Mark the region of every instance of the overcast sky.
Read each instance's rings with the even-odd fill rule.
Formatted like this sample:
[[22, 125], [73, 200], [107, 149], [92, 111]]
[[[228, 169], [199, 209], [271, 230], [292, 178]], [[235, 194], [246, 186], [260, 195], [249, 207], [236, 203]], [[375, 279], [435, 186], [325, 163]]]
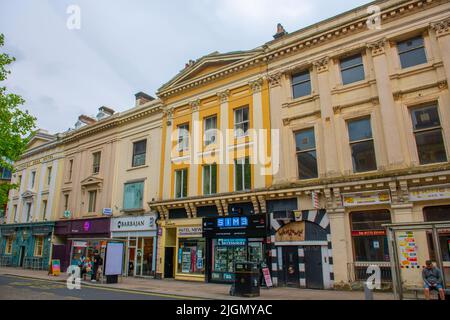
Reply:
[[[73, 126], [80, 114], [94, 115], [102, 104], [119, 112], [134, 106], [134, 94], [143, 91], [154, 96], [157, 89], [180, 71], [189, 59], [195, 59], [215, 51], [223, 52], [252, 49], [271, 40], [279, 21], [289, 33], [369, 2], [365, 0], [173, 0], [162, 1], [150, 0], [86, 0], [80, 1], [52, 0], [0, 0], [0, 33], [5, 34], [5, 46], [0, 50], [15, 56], [17, 61], [10, 66], [11, 74], [6, 84], [10, 92], [22, 95], [26, 100], [25, 108], [38, 118], [38, 126], [54, 133], [64, 131]], [[71, 5], [78, 5], [81, 11], [81, 29], [67, 29], [68, 14], [66, 9]]]

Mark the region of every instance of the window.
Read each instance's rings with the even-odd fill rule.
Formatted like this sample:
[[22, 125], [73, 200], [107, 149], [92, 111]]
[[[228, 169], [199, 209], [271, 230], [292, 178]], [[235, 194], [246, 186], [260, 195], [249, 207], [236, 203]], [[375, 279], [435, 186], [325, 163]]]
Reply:
[[239, 159], [235, 159], [235, 191], [251, 190], [251, 168], [249, 160], [249, 156], [245, 158]]
[[42, 205], [42, 216], [45, 221], [46, 216], [47, 206], [48, 201], [47, 200], [43, 200]]
[[47, 170], [47, 185], [50, 185], [51, 184], [52, 168], [53, 167], [48, 167]]
[[42, 236], [35, 236], [35, 237], [34, 256], [39, 257], [40, 257], [43, 255], [43, 251], [44, 237]]
[[130, 183], [126, 183], [124, 186], [124, 200], [123, 209], [125, 210], [142, 209], [143, 207], [144, 182], [142, 181], [140, 182]]
[[33, 189], [35, 185], [36, 172], [34, 171], [32, 172], [31, 173], [30, 188]]
[[299, 179], [308, 179], [317, 178], [318, 176], [317, 160], [316, 147], [314, 129], [307, 129], [299, 132], [295, 134], [296, 144], [296, 150], [298, 166]]
[[8, 236], [6, 240], [5, 253], [5, 254], [10, 255], [12, 254], [12, 248], [13, 240], [13, 236]]
[[204, 142], [205, 146], [207, 146], [216, 142], [217, 128], [217, 116], [213, 115], [215, 116], [208, 117], [204, 119]]
[[17, 183], [19, 187], [20, 188], [22, 181], [22, 175], [20, 175], [19, 174]]
[[72, 158], [69, 162], [69, 170], [68, 179], [70, 182], [72, 178], [73, 164], [73, 160]]
[[132, 167], [136, 167], [145, 165], [146, 155], [147, 140], [141, 140], [143, 141], [134, 142], [133, 145], [133, 154]]
[[18, 207], [19, 206], [15, 205], [13, 207], [13, 222], [12, 220], [13, 224], [15, 222], [17, 222], [17, 213]]
[[98, 174], [100, 170], [101, 152], [97, 152], [93, 153], [93, 174]]
[[234, 110], [234, 127], [235, 137], [242, 137], [247, 135], [248, 134], [249, 124], [249, 108], [247, 107], [244, 107]]
[[0, 168], [0, 178], [4, 180], [10, 180], [12, 175], [12, 174], [11, 170], [10, 170], [6, 168]]
[[311, 94], [311, 84], [310, 73], [308, 70], [303, 72], [296, 74], [292, 76], [292, 81], [293, 99], [309, 95]]
[[175, 198], [182, 198], [187, 197], [187, 173], [188, 175], [187, 169], [182, 169], [180, 170], [176, 170], [175, 173]]
[[433, 163], [446, 162], [447, 158], [445, 147], [444, 145], [442, 132], [437, 105], [430, 105], [412, 109], [411, 112], [413, 127], [419, 158], [420, 164], [424, 165]]
[[179, 239], [178, 256], [178, 273], [191, 274], [204, 274], [205, 268], [205, 239]]
[[406, 68], [426, 63], [427, 61], [424, 44], [424, 40], [422, 36], [417, 36], [419, 37], [412, 38], [405, 41], [399, 42], [397, 43], [397, 47], [399, 55], [402, 68]]
[[66, 194], [64, 196], [64, 211], [68, 211], [69, 196], [70, 195]]
[[371, 129], [370, 118], [362, 118], [364, 119], [353, 120], [348, 122], [348, 127], [350, 144], [353, 164], [353, 168], [355, 172], [363, 172], [375, 170], [377, 169], [374, 146]]
[[[425, 222], [431, 221], [435, 222], [440, 221], [450, 221], [450, 206], [446, 205], [447, 206], [440, 206], [426, 207], [423, 210]], [[442, 258], [444, 262], [450, 262], [450, 231], [447, 229], [441, 229], [438, 234]], [[431, 260], [435, 261], [436, 257], [436, 251], [433, 240], [432, 233], [428, 231], [427, 234], [429, 251]]]
[[215, 164], [210, 164], [212, 165], [207, 165], [203, 166], [203, 193], [204, 195], [208, 195], [215, 194], [217, 191], [217, 185], [216, 187], [217, 181], [217, 165]]
[[361, 54], [358, 54], [353, 56], [341, 59], [340, 62], [342, 81], [343, 85], [352, 83], [366, 79], [365, 78], [363, 60]]
[[186, 151], [189, 149], [189, 124], [178, 125], [178, 150], [179, 152]]
[[30, 222], [31, 220], [31, 208], [32, 204], [30, 203], [26, 203], [26, 222]]
[[89, 191], [88, 194], [89, 198], [88, 207], [88, 211], [89, 213], [93, 213], [96, 212], [96, 201], [97, 191], [95, 190], [93, 191]]
[[350, 214], [355, 261], [367, 262], [372, 261], [380, 262], [389, 261], [389, 254], [385, 228], [381, 225], [391, 223], [390, 211], [386, 210], [376, 210], [372, 211], [354, 212]]

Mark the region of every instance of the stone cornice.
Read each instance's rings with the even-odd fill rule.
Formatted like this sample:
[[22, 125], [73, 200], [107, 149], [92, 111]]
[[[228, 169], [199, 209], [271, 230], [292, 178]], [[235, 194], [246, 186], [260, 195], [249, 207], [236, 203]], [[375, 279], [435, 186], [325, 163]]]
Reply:
[[367, 44], [367, 48], [371, 50], [371, 53], [374, 57], [385, 53], [385, 48], [387, 41], [387, 40], [383, 38], [371, 43], [369, 43]]
[[450, 17], [447, 17], [446, 19], [436, 22], [431, 23], [430, 27], [436, 32], [436, 36], [439, 37], [450, 34]]

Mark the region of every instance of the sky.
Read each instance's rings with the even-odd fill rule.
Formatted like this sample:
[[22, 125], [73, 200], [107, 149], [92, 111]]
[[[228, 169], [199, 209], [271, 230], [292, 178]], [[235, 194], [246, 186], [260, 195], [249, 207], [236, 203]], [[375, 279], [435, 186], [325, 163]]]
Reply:
[[134, 106], [135, 100], [134, 94], [141, 91], [154, 96], [159, 87], [175, 76], [190, 59], [195, 60], [214, 51], [224, 52], [253, 49], [273, 39], [277, 23], [281, 23], [289, 33], [370, 2], [369, 0], [192, 0], [80, 0], [0, 0], [0, 33], [5, 34], [5, 45], [1, 50], [15, 57], [17, 61], [9, 66], [10, 76], [1, 86], [6, 86], [9, 92], [21, 95], [27, 102], [21, 107], [37, 117], [37, 126], [53, 133], [62, 132], [73, 127], [80, 114], [95, 115], [101, 106], [108, 106], [117, 111], [123, 111]]

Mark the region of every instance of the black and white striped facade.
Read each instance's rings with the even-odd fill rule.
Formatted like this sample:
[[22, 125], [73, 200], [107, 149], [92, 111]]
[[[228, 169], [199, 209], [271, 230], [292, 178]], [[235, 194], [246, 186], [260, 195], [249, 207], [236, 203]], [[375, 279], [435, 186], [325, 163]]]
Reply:
[[[305, 260], [304, 247], [310, 245], [317, 246], [321, 246], [323, 265], [323, 283], [325, 289], [332, 288], [334, 284], [333, 261], [330, 224], [328, 215], [324, 209], [318, 210], [309, 210], [301, 211], [297, 218], [293, 217], [288, 220], [284, 219], [274, 219], [273, 213], [270, 213], [270, 256], [272, 279], [274, 286], [278, 285], [284, 271], [282, 255], [283, 246], [294, 246], [298, 247], [299, 275], [299, 287], [306, 288], [307, 284], [305, 269]], [[298, 222], [301, 221], [309, 222], [315, 224], [321, 228], [326, 232], [326, 241], [311, 240], [306, 238], [300, 243], [275, 243], [275, 236], [277, 231], [285, 225], [292, 222]]]

